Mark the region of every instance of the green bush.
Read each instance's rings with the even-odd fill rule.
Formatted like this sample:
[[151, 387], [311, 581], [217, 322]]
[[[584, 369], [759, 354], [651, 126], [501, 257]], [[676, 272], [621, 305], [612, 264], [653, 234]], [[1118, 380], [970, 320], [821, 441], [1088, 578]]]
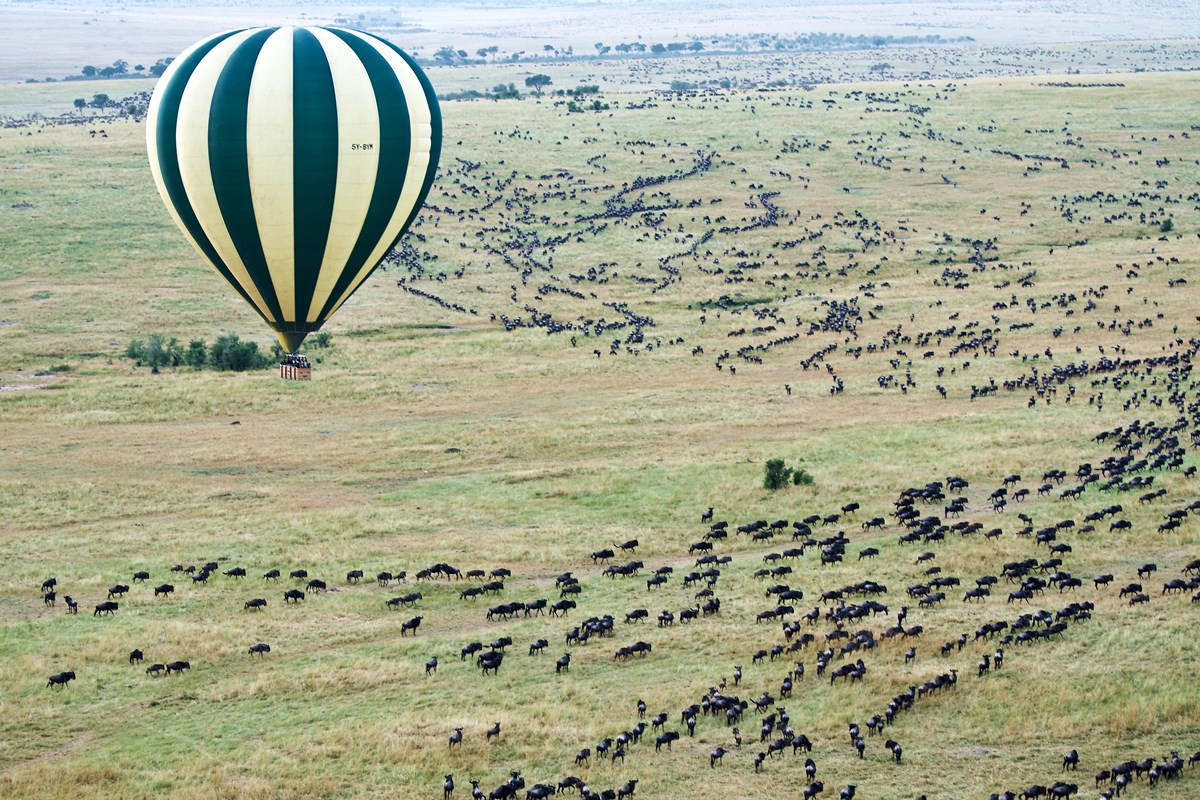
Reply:
[[236, 334], [226, 334], [215, 341], [209, 354], [209, 361], [214, 369], [225, 371], [245, 371], [255, 369], [262, 369], [273, 365], [272, 359], [259, 351], [257, 343], [248, 341], [242, 342]]
[[773, 491], [783, 488], [790, 483], [797, 485], [811, 485], [815, 479], [802, 467], [788, 467], [783, 459], [771, 459], [765, 463], [764, 488]]
[[236, 335], [230, 334], [218, 338], [210, 349], [203, 339], [190, 340], [185, 351], [175, 338], [168, 339], [161, 334], [156, 333], [150, 335], [146, 340], [132, 339], [125, 351], [125, 357], [135, 361], [137, 366], [149, 366], [155, 375], [165, 367], [175, 368], [184, 363], [198, 370], [210, 365], [214, 370], [241, 371], [266, 368], [274, 365], [275, 361], [268, 355], [260, 352], [256, 343], [240, 341]]
[[766, 462], [764, 480], [764, 488], [773, 491], [782, 488], [788, 484], [792, 471], [790, 468], [786, 467], [783, 459], [771, 459]]
[[195, 369], [200, 369], [204, 367], [207, 361], [207, 347], [205, 341], [200, 339], [196, 339], [189, 342], [188, 348], [185, 354], [184, 359], [185, 363]]
[[125, 353], [126, 357], [133, 359], [138, 366], [149, 366], [153, 374], [158, 374], [163, 367], [176, 367], [183, 362], [184, 354], [176, 339], [172, 338], [168, 340], [161, 334], [156, 333], [150, 335], [146, 341], [135, 339], [128, 345]]

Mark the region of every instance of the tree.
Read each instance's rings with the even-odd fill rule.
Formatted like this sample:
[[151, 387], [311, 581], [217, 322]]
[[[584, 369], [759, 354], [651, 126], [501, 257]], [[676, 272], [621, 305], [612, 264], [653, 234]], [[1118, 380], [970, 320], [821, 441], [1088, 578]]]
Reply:
[[491, 56], [493, 61], [495, 60], [495, 56], [499, 53], [499, 46], [493, 45], [486, 48], [487, 54]]
[[126, 74], [128, 70], [128, 62], [122, 59], [118, 59], [112, 63], [113, 74], [122, 75]]
[[489, 50], [488, 48], [480, 48], [476, 50], [476, 54], [479, 58], [484, 59], [487, 57]]
[[784, 487], [789, 483], [791, 476], [792, 470], [786, 467], [783, 459], [770, 459], [765, 463], [764, 488], [768, 490], [774, 491]]
[[530, 76], [525, 79], [525, 85], [533, 90], [536, 94], [541, 95], [544, 88], [552, 84], [552, 78], [548, 75], [539, 73]]
[[261, 369], [271, 364], [271, 359], [264, 354], [259, 352], [257, 342], [242, 342], [236, 334], [228, 334], [218, 338], [213, 345], [209, 354], [209, 362], [215, 369], [233, 371], [244, 371], [252, 369]]
[[108, 95], [104, 93], [96, 93], [91, 102], [92, 107], [103, 109], [110, 103], [110, 99]]
[[132, 340], [126, 350], [126, 356], [134, 359], [139, 366], [145, 365], [150, 367], [152, 374], [159, 374], [162, 367], [174, 367], [183, 361], [183, 353], [174, 337], [167, 341], [162, 334], [155, 333], [150, 335], [144, 343], [140, 340]]
[[150, 74], [154, 77], [161, 77], [173, 60], [173, 58], [164, 58], [157, 61], [149, 69]]
[[87, 101], [83, 98], [76, 98], [74, 101], [74, 107], [76, 108], [77, 112], [82, 113], [83, 109], [87, 107]]
[[96, 77], [98, 70], [95, 66], [91, 65], [87, 65], [82, 68], [82, 73], [85, 77], [92, 78]]
[[667, 49], [666, 46], [661, 43], [656, 43], [651, 46], [651, 52], [657, 55], [660, 55], [666, 52]]
[[184, 355], [184, 361], [187, 365], [200, 370], [205, 364], [207, 360], [207, 347], [204, 340], [197, 339], [189, 342], [188, 348]]
[[146, 67], [142, 64], [138, 64], [134, 66], [134, 71], [140, 74], [145, 71]]
[[455, 49], [449, 46], [444, 46], [434, 53], [434, 60], [449, 65], [453, 64], [457, 56]]
[[1165, 234], [1170, 232], [1174, 230], [1174, 224], [1172, 218], [1165, 218], [1160, 224], [1160, 232]]

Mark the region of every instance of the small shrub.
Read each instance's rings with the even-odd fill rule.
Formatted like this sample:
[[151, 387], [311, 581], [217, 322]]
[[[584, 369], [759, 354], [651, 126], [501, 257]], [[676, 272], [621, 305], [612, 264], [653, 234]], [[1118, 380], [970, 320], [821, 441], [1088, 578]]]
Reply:
[[769, 459], [765, 465], [764, 488], [771, 491], [774, 491], [784, 487], [788, 484], [792, 471], [790, 468], [786, 467], [783, 459]]
[[1159, 227], [1161, 233], [1170, 233], [1174, 228], [1173, 218], [1165, 218], [1161, 223]]
[[209, 354], [209, 360], [214, 369], [226, 371], [245, 371], [255, 369], [262, 369], [273, 364], [272, 359], [258, 350], [258, 345], [254, 342], [242, 342], [236, 334], [228, 334], [218, 338], [214, 343]]
[[207, 361], [207, 346], [204, 340], [198, 339], [189, 342], [188, 348], [184, 357], [184, 362], [195, 369], [200, 369], [204, 367]]
[[814, 477], [803, 468], [797, 468], [793, 470], [792, 475], [794, 485], [811, 485], [814, 481]]

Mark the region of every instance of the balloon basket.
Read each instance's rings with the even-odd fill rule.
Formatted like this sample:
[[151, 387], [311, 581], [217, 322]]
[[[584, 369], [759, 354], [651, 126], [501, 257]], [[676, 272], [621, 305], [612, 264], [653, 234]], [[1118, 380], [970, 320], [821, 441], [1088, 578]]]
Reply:
[[288, 354], [280, 364], [280, 378], [285, 380], [306, 381], [311, 380], [312, 372], [312, 368], [306, 357], [292, 354]]

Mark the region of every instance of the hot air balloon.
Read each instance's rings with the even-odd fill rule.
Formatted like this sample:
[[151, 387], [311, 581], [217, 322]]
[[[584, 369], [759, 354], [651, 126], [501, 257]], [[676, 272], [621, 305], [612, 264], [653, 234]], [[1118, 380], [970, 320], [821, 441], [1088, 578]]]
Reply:
[[193, 45], [172, 62], [157, 85], [148, 112], [147, 148], [152, 173], [165, 205], [183, 233], [220, 274], [266, 321], [288, 353], [295, 353], [306, 335], [319, 329], [371, 273], [414, 220], [427, 195], [435, 175], [441, 144], [441, 116], [432, 86], [411, 57], [387, 41], [359, 31], [318, 27], [271, 27], [224, 32]]

